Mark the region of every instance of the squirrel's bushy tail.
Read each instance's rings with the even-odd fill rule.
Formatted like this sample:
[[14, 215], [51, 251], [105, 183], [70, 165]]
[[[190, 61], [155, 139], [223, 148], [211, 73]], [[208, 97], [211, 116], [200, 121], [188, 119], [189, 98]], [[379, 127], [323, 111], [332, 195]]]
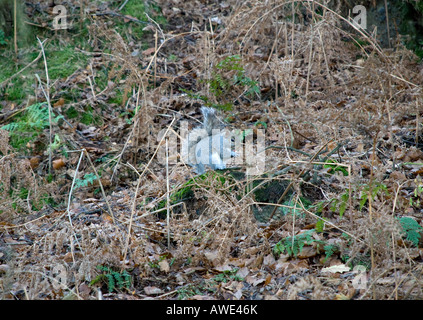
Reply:
[[203, 117], [203, 127], [206, 131], [209, 137], [210, 136], [212, 135], [212, 130], [214, 129], [218, 129], [220, 126], [219, 120], [216, 113], [216, 109], [209, 107], [201, 106], [201, 110]]

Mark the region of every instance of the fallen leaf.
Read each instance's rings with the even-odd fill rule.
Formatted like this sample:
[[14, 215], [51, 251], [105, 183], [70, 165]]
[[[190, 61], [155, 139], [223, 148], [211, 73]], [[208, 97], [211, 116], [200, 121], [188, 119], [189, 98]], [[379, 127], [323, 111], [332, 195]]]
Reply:
[[167, 259], [160, 261], [158, 264], [160, 268], [160, 270], [167, 273], [168, 271], [169, 273], [170, 268], [169, 264], [167, 260]]
[[156, 48], [152, 47], [152, 48], [147, 49], [142, 52], [143, 55], [146, 56], [153, 54], [155, 52]]
[[[254, 260], [253, 258], [253, 261], [248, 265], [251, 269], [260, 268], [263, 262], [263, 257], [262, 255], [258, 255]], [[246, 264], [247, 266], [247, 263]]]
[[160, 288], [153, 286], [146, 286], [148, 287], [144, 287], [144, 292], [148, 295], [153, 295], [162, 294], [163, 292]]
[[204, 254], [206, 258], [213, 266], [217, 266], [219, 263], [220, 258], [218, 249], [213, 251], [205, 251]]
[[39, 165], [40, 159], [39, 157], [32, 157], [30, 160], [30, 165], [32, 169], [36, 169]]
[[217, 300], [214, 297], [206, 295], [195, 295], [191, 297], [190, 296], [189, 300]]
[[276, 261], [273, 255], [274, 254], [270, 254], [266, 256], [265, 256], [263, 260], [263, 265], [266, 266], [272, 266]]
[[267, 286], [271, 281], [272, 277], [269, 273], [269, 275], [267, 275], [264, 285], [265, 286]]
[[252, 283], [253, 286], [256, 286], [260, 284], [265, 282], [266, 280], [265, 278], [261, 278], [259, 279], [255, 279]]
[[317, 254], [317, 250], [315, 247], [311, 246], [304, 246], [300, 252], [298, 254], [298, 258], [303, 259], [304, 259], [316, 256]]
[[63, 260], [67, 263], [71, 263], [73, 260], [72, 252], [67, 252], [63, 258]]
[[79, 295], [84, 298], [87, 299], [88, 299], [91, 292], [91, 289], [87, 284], [83, 283], [79, 286], [78, 291], [79, 289]]
[[238, 270], [236, 275], [240, 277], [245, 278], [249, 273], [249, 269], [246, 267], [242, 267], [244, 268], [241, 268]]
[[242, 289], [238, 290], [234, 293], [234, 297], [239, 300], [240, 299], [242, 298], [242, 290], [240, 290]]
[[403, 173], [399, 171], [393, 171], [390, 175], [390, 179], [399, 183], [400, 183], [404, 182], [407, 178], [404, 173]]
[[56, 171], [57, 170], [65, 166], [65, 163], [63, 159], [61, 158], [59, 159], [57, 159], [52, 162], [53, 163], [53, 167]]
[[60, 98], [56, 103], [54, 103], [53, 107], [56, 107], [63, 106], [65, 102], [64, 98]]
[[110, 222], [108, 223], [113, 223], [114, 221], [113, 222], [113, 217], [112, 217], [108, 214], [103, 214], [102, 217], [104, 220]]
[[219, 265], [214, 268], [216, 270], [220, 272], [229, 271], [233, 269], [230, 265], [226, 264], [222, 265]]
[[191, 274], [195, 272], [202, 272], [207, 270], [206, 268], [202, 267], [191, 267], [193, 268], [188, 268], [184, 270], [184, 273], [187, 274]]
[[340, 264], [342, 265], [335, 265], [330, 267], [324, 268], [320, 271], [323, 273], [327, 272], [332, 273], [338, 273], [349, 272], [351, 269], [344, 264]]
[[309, 267], [308, 259], [299, 259], [299, 260], [294, 262], [293, 260], [293, 262], [297, 265], [295, 266], [299, 269], [308, 269]]

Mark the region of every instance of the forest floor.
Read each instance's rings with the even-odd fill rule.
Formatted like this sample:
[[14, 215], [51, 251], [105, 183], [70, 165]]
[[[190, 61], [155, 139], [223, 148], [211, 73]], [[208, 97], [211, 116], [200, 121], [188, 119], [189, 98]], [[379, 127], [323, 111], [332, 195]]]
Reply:
[[[356, 27], [338, 11], [319, 2], [299, 1], [130, 1], [69, 1], [65, 8], [69, 25], [54, 31], [56, 13], [47, 1], [27, 1], [24, 8], [29, 44], [19, 44], [16, 57], [13, 38], [0, 37], [0, 126], [0, 292], [3, 299], [187, 299], [197, 300], [360, 299], [423, 299], [423, 243], [422, 236], [423, 164], [423, 67], [418, 58], [398, 42], [396, 49], [382, 49], [368, 33]], [[218, 109], [223, 122], [246, 147], [251, 147], [256, 156], [241, 158], [236, 167], [197, 175], [179, 156], [181, 130], [200, 125], [202, 104]]]

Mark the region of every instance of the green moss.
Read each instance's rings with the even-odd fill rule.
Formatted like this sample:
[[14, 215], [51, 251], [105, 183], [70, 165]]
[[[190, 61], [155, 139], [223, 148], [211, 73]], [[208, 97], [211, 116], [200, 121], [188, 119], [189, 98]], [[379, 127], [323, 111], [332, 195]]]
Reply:
[[[6, 100], [15, 102], [17, 104], [21, 103], [27, 94], [30, 89], [32, 82], [28, 80], [29, 74], [23, 74], [19, 76], [14, 78], [11, 82], [7, 83], [4, 87], [0, 88], [0, 97], [2, 94]], [[11, 50], [5, 51], [0, 55], [0, 83], [12, 77], [23, 66], [29, 63], [29, 59], [24, 58], [20, 61], [18, 65], [14, 62], [13, 54]]]
[[65, 112], [66, 118], [71, 119], [77, 118], [79, 113], [78, 112], [75, 108], [71, 106], [71, 107], [66, 110]]
[[[52, 45], [45, 49], [50, 81], [58, 79], [66, 78], [73, 74], [76, 70], [85, 66], [87, 62], [87, 56], [75, 51], [73, 46], [62, 48]], [[43, 80], [45, 78], [44, 63], [42, 57], [38, 62], [7, 83], [4, 88], [0, 88], [0, 94], [4, 95], [7, 100], [19, 104], [30, 94], [33, 94], [33, 89], [31, 86], [37, 82], [34, 74], [38, 73]], [[13, 57], [13, 52], [11, 50], [0, 53], [0, 83], [10, 78], [20, 70], [34, 60], [38, 56], [39, 51], [30, 52], [22, 55], [16, 64]]]
[[46, 51], [46, 57], [48, 64], [49, 73], [49, 77], [52, 79], [66, 78], [72, 74], [78, 69], [83, 67], [87, 62], [87, 57], [84, 55], [75, 51], [73, 46], [63, 48], [57, 47], [53, 47]]
[[85, 107], [85, 111], [82, 115], [80, 120], [81, 122], [82, 123], [86, 125], [90, 125], [94, 123], [93, 107], [87, 106]]
[[20, 103], [25, 97], [26, 95], [25, 90], [21, 89], [25, 87], [23, 81], [19, 79], [9, 87], [6, 89], [5, 93], [5, 97], [10, 101], [15, 101], [16, 103]]
[[123, 92], [118, 87], [115, 91], [115, 95], [110, 98], [109, 98], [108, 102], [112, 104], [115, 104], [119, 106], [122, 105], [123, 101]]
[[[0, 46], [4, 47], [11, 50], [14, 45], [14, 0], [0, 0], [0, 28], [1, 32], [0, 39]], [[18, 48], [22, 48], [31, 45], [30, 42], [32, 42], [35, 38], [33, 34], [33, 28], [26, 23], [25, 24], [26, 16], [24, 13], [24, 1], [16, 1], [17, 7], [16, 17], [17, 21], [17, 42]]]
[[121, 12], [125, 15], [129, 15], [139, 20], [143, 21], [147, 21], [145, 14], [146, 9], [146, 5], [144, 1], [134, 0], [129, 0], [124, 7]]
[[[161, 14], [161, 10], [159, 6], [153, 2], [149, 2], [137, 0], [129, 0], [122, 10], [121, 13], [135, 18], [140, 21], [148, 22], [148, 17], [147, 19], [146, 13], [156, 22], [163, 27], [167, 24], [167, 20]], [[118, 24], [118, 29], [122, 35], [128, 32], [128, 33], [136, 37], [140, 38], [147, 32], [143, 30], [147, 25], [143, 23], [134, 22], [130, 21], [126, 23], [122, 22]]]
[[[45, 103], [38, 103], [28, 107], [24, 113], [18, 115], [14, 118], [14, 122], [11, 122], [1, 128], [10, 132], [10, 145], [16, 149], [26, 154], [30, 154], [31, 150], [27, 147], [27, 143], [34, 141], [38, 136], [42, 134], [43, 130], [49, 126], [49, 116], [48, 109]], [[46, 146], [40, 143], [39, 142], [35, 147], [42, 150]], [[57, 117], [53, 115], [52, 122], [57, 123], [61, 117]]]

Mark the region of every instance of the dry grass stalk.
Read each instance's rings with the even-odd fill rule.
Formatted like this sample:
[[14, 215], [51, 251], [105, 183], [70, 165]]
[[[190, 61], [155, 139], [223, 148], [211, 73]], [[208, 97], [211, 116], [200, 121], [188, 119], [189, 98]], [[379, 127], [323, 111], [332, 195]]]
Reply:
[[[8, 210], [11, 226], [2, 226], [8, 233], [19, 232], [35, 240], [21, 251], [16, 259], [27, 256], [26, 264], [16, 278], [19, 283], [28, 285], [25, 294], [28, 298], [37, 297], [37, 292], [49, 292], [51, 285], [44, 277], [51, 266], [65, 261], [79, 297], [78, 285], [93, 279], [96, 265], [105, 263], [122, 268], [136, 266], [139, 279], [154, 279], [158, 271], [149, 265], [170, 252], [179, 268], [190, 258], [192, 267], [216, 268], [245, 259], [255, 259], [247, 268], [264, 272], [272, 268], [263, 264], [263, 257], [271, 254], [272, 246], [285, 236], [295, 235], [307, 224], [323, 219], [301, 201], [300, 192], [304, 186], [312, 187], [323, 200], [339, 199], [340, 194], [347, 192], [349, 219], [340, 218], [337, 211], [326, 209], [324, 218], [328, 233], [332, 227], [348, 235], [351, 241], [340, 242], [341, 252], [350, 255], [350, 263], [371, 258], [371, 278], [360, 298], [387, 298], [422, 297], [419, 265], [412, 257], [402, 238], [396, 217], [403, 215], [407, 207], [404, 195], [415, 186], [410, 179], [397, 182], [383, 178], [388, 169], [401, 170], [394, 162], [403, 155], [399, 150], [392, 161], [385, 153], [402, 148], [398, 140], [398, 133], [410, 111], [417, 112], [414, 141], [418, 142], [420, 111], [417, 97], [421, 97], [421, 75], [415, 71], [410, 53], [406, 51], [384, 52], [370, 35], [361, 30], [355, 32], [370, 44], [357, 49], [342, 39], [354, 36], [342, 29], [341, 22], [353, 26], [351, 22], [323, 3], [312, 1], [278, 1], [270, 3], [255, 0], [250, 3], [237, 2], [229, 17], [222, 17], [225, 29], [213, 28], [211, 19], [206, 19], [201, 28], [169, 35], [159, 28], [155, 30], [154, 52], [142, 70], [131, 56], [129, 47], [118, 34], [98, 22], [91, 31], [93, 42], [103, 40], [114, 45], [113, 54], [102, 54], [103, 58], [114, 65], [111, 76], [118, 78], [127, 72], [123, 92], [130, 93], [136, 88], [136, 106], [142, 105], [123, 139], [117, 157], [116, 174], [127, 158], [127, 150], [132, 150], [132, 159], [121, 168], [132, 168], [137, 178], [133, 192], [126, 190], [116, 194], [123, 209], [112, 207], [117, 220], [127, 226], [127, 230], [118, 229], [103, 216], [95, 217], [68, 206], [69, 221], [58, 215], [25, 218], [7, 202], [0, 203], [1, 210]], [[165, 167], [156, 161], [158, 149], [169, 136], [178, 120], [188, 118], [194, 114], [186, 114], [195, 103], [182, 95], [175, 79], [196, 73], [192, 88], [198, 94], [210, 95], [209, 84], [198, 79], [209, 79], [214, 65], [229, 55], [240, 54], [247, 75], [252, 79], [257, 79], [261, 88], [270, 88], [268, 97], [234, 105], [234, 116], [243, 119], [235, 124], [254, 128], [254, 121], [250, 120], [261, 109], [260, 116], [268, 119], [268, 136], [276, 147], [265, 149], [267, 160], [266, 177], [253, 177], [235, 182], [227, 176], [217, 178], [213, 173], [191, 183], [193, 196], [178, 203], [172, 203], [172, 195], [183, 188], [188, 180], [196, 177], [183, 165], [171, 166], [168, 153]], [[21, 171], [14, 162], [10, 147], [0, 133], [1, 176], [6, 188], [20, 188], [10, 183], [12, 177], [36, 190], [18, 203], [18, 207], [30, 211], [27, 201], [41, 191], [30, 171], [23, 161]], [[296, 186], [296, 200], [293, 206], [256, 201], [255, 192], [268, 183], [289, 178], [287, 172], [293, 172], [290, 187]], [[329, 299], [335, 295], [324, 281], [303, 277], [290, 288], [284, 287], [282, 297], [297, 298], [301, 291], [311, 289], [313, 298]], [[254, 219], [252, 207], [268, 205], [302, 211], [306, 217], [284, 216], [270, 225], [259, 225]], [[185, 35], [195, 37], [194, 44], [184, 47], [188, 67], [177, 66], [174, 74], [166, 73], [165, 57], [176, 44], [183, 43]], [[316, 157], [329, 140], [342, 145], [330, 157], [348, 172], [348, 177], [324, 172], [316, 167], [326, 164]], [[373, 182], [384, 182], [393, 196], [372, 195]], [[319, 185], [300, 180], [308, 165], [311, 173], [321, 174]], [[163, 123], [167, 128], [162, 140], [151, 143]], [[359, 210], [359, 196], [365, 193], [369, 201]], [[307, 25], [298, 19], [304, 19], [300, 4], [311, 17]], [[140, 160], [145, 160], [140, 174], [136, 168]], [[166, 297], [175, 293], [175, 287], [160, 296]], [[317, 7], [325, 9], [320, 17], [314, 12]], [[147, 85], [152, 79], [157, 88], [147, 89]], [[47, 230], [44, 224], [47, 218], [53, 225]], [[140, 159], [140, 151], [150, 150], [144, 158]], [[122, 105], [126, 107], [134, 103], [128, 100]], [[82, 235], [77, 241], [73, 241], [75, 234]], [[283, 198], [286, 192], [282, 191], [277, 198]], [[72, 197], [74, 190], [72, 186], [68, 194]], [[166, 115], [169, 122], [160, 122]]]

